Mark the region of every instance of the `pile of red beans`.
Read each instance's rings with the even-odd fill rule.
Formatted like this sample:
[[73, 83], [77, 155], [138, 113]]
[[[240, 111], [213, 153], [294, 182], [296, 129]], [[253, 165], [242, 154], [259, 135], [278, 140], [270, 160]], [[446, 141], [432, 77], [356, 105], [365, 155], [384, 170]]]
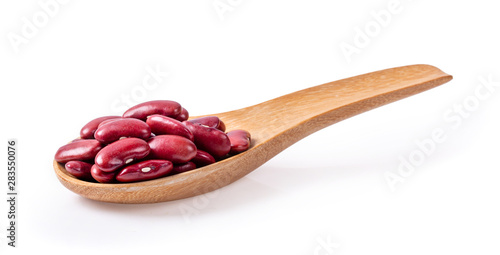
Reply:
[[157, 100], [139, 104], [129, 109], [121, 116], [108, 116], [97, 118], [89, 122], [81, 129], [79, 138], [59, 148], [55, 155], [55, 160], [64, 165], [67, 172], [79, 179], [89, 181], [96, 181], [101, 183], [134, 182], [154, 179], [188, 171], [214, 163], [229, 156], [237, 154], [248, 149], [250, 145], [250, 133], [244, 130], [233, 130], [226, 133], [226, 127], [222, 120], [215, 116], [208, 116], [188, 120], [189, 116], [188, 111], [175, 101], [165, 100]]

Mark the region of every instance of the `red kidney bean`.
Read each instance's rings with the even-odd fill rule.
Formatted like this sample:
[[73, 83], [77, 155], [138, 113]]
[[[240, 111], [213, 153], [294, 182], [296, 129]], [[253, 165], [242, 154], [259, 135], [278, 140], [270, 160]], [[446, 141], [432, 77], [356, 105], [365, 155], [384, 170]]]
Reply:
[[228, 131], [227, 135], [231, 143], [231, 148], [230, 153], [233, 154], [237, 154], [247, 150], [250, 146], [251, 136], [249, 132], [244, 130], [233, 130], [229, 132]]
[[123, 115], [123, 117], [136, 118], [145, 121], [148, 115], [158, 114], [170, 117], [175, 118], [180, 114], [181, 114], [182, 108], [180, 104], [174, 101], [166, 100], [156, 100], [142, 103], [132, 107], [126, 111]]
[[165, 160], [147, 160], [131, 165], [127, 166], [120, 170], [115, 179], [120, 182], [133, 182], [140, 181], [149, 180], [165, 176], [171, 172], [173, 168], [172, 162]]
[[94, 138], [94, 133], [97, 129], [99, 124], [104, 121], [107, 120], [118, 118], [120, 118], [120, 116], [104, 116], [92, 120], [85, 125], [83, 127], [80, 132], [80, 137], [83, 139], [90, 139]]
[[150, 148], [147, 142], [138, 138], [125, 138], [114, 142], [110, 144], [105, 147], [96, 155], [95, 159], [95, 163], [102, 171], [107, 172], [111, 172], [121, 167], [134, 161], [142, 159], [148, 155], [150, 151]]
[[105, 144], [113, 142], [118, 140], [124, 137], [135, 137], [143, 139], [148, 139], [151, 135], [151, 130], [149, 126], [144, 122], [140, 120], [133, 118], [120, 118], [122, 119], [112, 120], [112, 121], [100, 126], [94, 133], [95, 139]]
[[106, 172], [101, 170], [95, 163], [91, 168], [91, 176], [97, 181], [101, 183], [110, 183], [115, 182], [115, 177], [117, 173], [118, 172]]
[[179, 121], [175, 119], [161, 115], [152, 115], [147, 118], [146, 124], [150, 127], [152, 132], [156, 135], [170, 134], [171, 135], [177, 135], [185, 137], [192, 141], [194, 137], [191, 131], [184, 125]]
[[181, 112], [176, 118], [177, 120], [181, 121], [181, 122], [189, 119], [189, 113], [184, 107], [183, 109], [182, 107]]
[[175, 135], [158, 135], [147, 140], [151, 149], [150, 158], [161, 159], [168, 160], [175, 164], [184, 163], [190, 161], [196, 154], [197, 149], [194, 143], [190, 140], [184, 137], [179, 136]]
[[93, 164], [81, 161], [78, 161], [74, 160], [76, 161], [69, 161], [65, 164], [65, 168], [68, 172], [74, 176], [79, 179], [86, 180], [93, 180], [92, 176], [90, 171]]
[[188, 119], [189, 122], [203, 125], [221, 130], [223, 133], [225, 130], [225, 125], [223, 121], [217, 117], [215, 116], [204, 116], [206, 117], [201, 117], [189, 120]]
[[191, 162], [185, 162], [187, 163], [178, 164], [174, 165], [172, 170], [172, 174], [176, 174], [189, 171], [196, 169], [196, 167], [195, 163]]
[[207, 152], [215, 158], [219, 158], [226, 155], [230, 151], [230, 147], [231, 148], [229, 139], [226, 134], [218, 129], [211, 127], [209, 127], [199, 124], [192, 123], [188, 121], [183, 122], [194, 135], [194, 143], [196, 144], [197, 148]]
[[65, 163], [73, 160], [86, 161], [93, 160], [96, 155], [102, 148], [102, 146], [100, 142], [94, 139], [83, 139], [81, 140], [72, 142], [67, 144], [63, 146], [58, 149], [55, 155], [55, 160], [60, 163]]
[[195, 167], [202, 167], [210, 164], [215, 163], [215, 161], [214, 157], [207, 152], [201, 150], [197, 150], [197, 152], [195, 156], [191, 161], [192, 162], [197, 166]]
[[212, 164], [226, 156], [234, 155], [248, 149], [250, 145], [250, 134], [243, 130], [234, 130], [225, 134], [226, 127], [224, 122], [217, 116], [208, 116], [196, 118], [189, 120], [189, 112], [177, 102], [166, 100], [158, 100], [142, 103], [129, 108], [122, 116], [106, 116], [94, 119], [86, 124], [80, 131], [80, 139], [74, 140], [70, 143], [59, 148], [55, 156], [56, 161], [64, 164], [67, 172], [80, 179], [105, 183], [114, 182], [133, 182], [153, 179], [168, 175], [189, 171], [201, 167]]

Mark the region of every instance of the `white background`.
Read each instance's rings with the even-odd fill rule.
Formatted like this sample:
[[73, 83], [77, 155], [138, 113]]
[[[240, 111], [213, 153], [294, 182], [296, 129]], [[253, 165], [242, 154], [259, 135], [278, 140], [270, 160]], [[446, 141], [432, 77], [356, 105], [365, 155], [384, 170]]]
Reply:
[[[6, 144], [9, 137], [18, 139], [18, 249], [7, 247], [7, 202], [0, 202], [0, 254], [17, 254], [28, 251], [71, 251], [76, 254], [120, 252], [132, 253], [153, 251], [170, 254], [498, 254], [500, 250], [500, 170], [499, 157], [500, 57], [498, 27], [500, 20], [494, 1], [432, 1], [428, 0], [326, 1], [168, 1], [71, 1], [43, 7], [47, 0], [35, 1], [3, 1], [0, 5], [0, 55], [2, 171], [0, 189], [6, 193]], [[126, 205], [102, 203], [82, 198], [63, 187], [52, 170], [52, 159], [58, 147], [78, 136], [80, 128], [88, 121], [98, 116], [118, 114], [126, 107], [126, 96], [134, 103], [156, 99], [177, 100], [194, 115], [215, 113], [251, 105], [304, 88], [372, 71], [411, 64], [432, 64], [455, 77], [451, 82], [426, 92], [357, 116], [322, 130], [300, 141], [242, 179], [214, 193], [178, 201], [146, 205]], [[429, 140], [436, 129], [443, 131], [446, 138], [426, 154], [417, 144]], [[155, 86], [143, 87], [148, 67], [163, 72]], [[413, 156], [413, 171], [400, 172], [402, 163]], [[358, 50], [347, 57], [341, 47], [347, 43]], [[400, 177], [392, 188], [385, 178], [389, 173]], [[362, 41], [366, 28], [370, 35]]]

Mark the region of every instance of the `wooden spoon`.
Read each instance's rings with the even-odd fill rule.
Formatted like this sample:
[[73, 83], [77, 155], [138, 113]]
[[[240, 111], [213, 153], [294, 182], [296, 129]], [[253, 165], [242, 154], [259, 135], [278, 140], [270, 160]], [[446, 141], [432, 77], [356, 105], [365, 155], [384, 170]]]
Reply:
[[65, 187], [82, 196], [95, 200], [119, 203], [151, 203], [175, 200], [195, 196], [221, 188], [245, 176], [288, 147], [303, 138], [321, 129], [345, 119], [375, 108], [427, 90], [450, 81], [452, 77], [435, 67], [427, 65], [412, 65], [379, 71], [332, 82], [298, 91], [252, 106], [232, 111], [217, 114], [225, 123], [228, 130], [237, 129], [247, 129], [253, 137], [250, 149], [242, 153], [201, 168], [192, 171], [153, 180], [133, 183], [105, 184], [88, 182], [77, 179], [68, 173], [61, 164], [54, 161], [53, 165], [58, 178]]

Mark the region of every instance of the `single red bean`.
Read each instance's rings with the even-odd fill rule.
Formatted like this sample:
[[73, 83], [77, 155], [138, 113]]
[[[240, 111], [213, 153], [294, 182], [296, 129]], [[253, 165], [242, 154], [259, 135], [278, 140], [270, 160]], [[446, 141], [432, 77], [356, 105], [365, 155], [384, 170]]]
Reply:
[[144, 139], [148, 139], [151, 135], [151, 130], [149, 126], [144, 122], [140, 120], [133, 118], [122, 118], [120, 119], [113, 120], [101, 126], [96, 130], [94, 135], [95, 139], [105, 144], [111, 143], [120, 139], [124, 137], [134, 137]]
[[149, 180], [165, 176], [171, 172], [173, 168], [172, 162], [165, 160], [147, 160], [131, 165], [127, 166], [120, 170], [115, 179], [120, 182], [133, 182], [140, 181]]
[[196, 164], [190, 161], [185, 163], [179, 164], [174, 165], [171, 173], [174, 174], [176, 174], [189, 171], [196, 169]]
[[95, 159], [95, 163], [102, 171], [107, 172], [111, 172], [116, 170], [121, 167], [134, 161], [142, 159], [148, 155], [150, 151], [150, 148], [147, 142], [141, 139], [137, 138], [125, 138], [114, 142], [110, 144], [105, 147], [96, 155]]
[[93, 178], [97, 181], [101, 183], [111, 183], [115, 181], [115, 177], [117, 173], [118, 172], [106, 172], [101, 170], [95, 163], [91, 168], [91, 174]]
[[191, 131], [184, 125], [179, 121], [175, 119], [161, 115], [152, 115], [147, 118], [146, 124], [150, 127], [152, 132], [156, 135], [170, 134], [171, 135], [177, 135], [185, 137], [192, 141], [193, 141], [194, 137]]
[[231, 148], [230, 153], [233, 154], [237, 154], [247, 150], [250, 146], [251, 138], [251, 136], [249, 132], [245, 130], [233, 130], [229, 132], [228, 131], [227, 135], [231, 143]]
[[188, 120], [189, 116], [189, 112], [184, 108], [183, 109], [182, 107], [181, 112], [176, 118], [178, 120], [182, 122], [183, 121]]
[[94, 138], [94, 134], [97, 129], [99, 124], [106, 120], [114, 119], [116, 118], [120, 118], [120, 116], [104, 116], [92, 120], [85, 125], [83, 127], [80, 132], [80, 137], [83, 139], [90, 139]]
[[215, 161], [214, 157], [207, 152], [201, 150], [197, 150], [197, 152], [195, 156], [191, 161], [191, 162], [195, 163], [196, 167], [202, 167], [210, 164], [215, 163]]
[[65, 168], [68, 172], [74, 176], [79, 179], [86, 180], [93, 180], [93, 179], [90, 172], [93, 164], [81, 161], [75, 161], [69, 161], [65, 164]]
[[197, 148], [193, 142], [187, 138], [175, 135], [158, 135], [147, 140], [151, 149], [150, 156], [147, 158], [158, 159], [163, 159], [168, 160], [175, 164], [189, 162], [196, 154]]
[[194, 135], [194, 143], [196, 144], [197, 148], [207, 152], [215, 158], [219, 158], [226, 155], [230, 150], [231, 148], [229, 139], [225, 133], [218, 129], [211, 127], [209, 127], [199, 124], [192, 123], [188, 121], [183, 122]]
[[180, 114], [181, 114], [182, 108], [180, 104], [174, 101], [166, 100], [156, 100], [142, 103], [132, 107], [126, 111], [123, 115], [123, 117], [136, 118], [145, 121], [147, 117], [154, 114], [158, 114], [170, 117], [175, 118]]
[[102, 148], [102, 146], [100, 142], [94, 139], [83, 139], [78, 141], [74, 141], [63, 146], [58, 149], [55, 155], [55, 160], [60, 163], [65, 163], [73, 160], [86, 161], [93, 160], [96, 155]]
[[225, 125], [223, 121], [219, 118], [215, 116], [204, 116], [206, 117], [201, 117], [189, 120], [189, 122], [203, 125], [221, 130], [223, 133], [225, 130]]

